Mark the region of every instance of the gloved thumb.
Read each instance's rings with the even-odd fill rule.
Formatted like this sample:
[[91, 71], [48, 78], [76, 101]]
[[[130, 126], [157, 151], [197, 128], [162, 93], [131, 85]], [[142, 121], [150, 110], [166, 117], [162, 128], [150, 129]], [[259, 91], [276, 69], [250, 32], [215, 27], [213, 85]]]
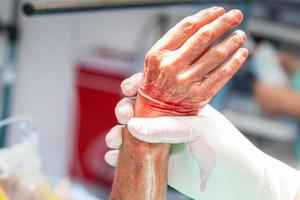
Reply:
[[206, 117], [197, 116], [177, 117], [171, 117], [167, 117], [145, 118], [131, 118], [128, 122], [127, 126], [130, 133], [137, 138], [146, 142], [153, 143], [169, 143], [173, 144], [178, 143], [185, 143], [195, 141], [201, 134], [201, 129], [199, 132], [199, 127], [204, 127], [208, 120]]

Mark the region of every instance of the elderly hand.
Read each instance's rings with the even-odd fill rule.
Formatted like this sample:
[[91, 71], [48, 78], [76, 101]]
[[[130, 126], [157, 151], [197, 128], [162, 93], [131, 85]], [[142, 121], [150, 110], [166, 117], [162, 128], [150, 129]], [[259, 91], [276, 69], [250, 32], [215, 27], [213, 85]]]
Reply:
[[[231, 30], [242, 22], [243, 18], [243, 14], [238, 10], [231, 10], [227, 12], [221, 7], [212, 7], [201, 11], [182, 20], [172, 28], [150, 49], [145, 58], [145, 65], [143, 78], [139, 85], [134, 111], [136, 117], [153, 117], [173, 115], [179, 116], [196, 115], [237, 71], [245, 61], [248, 55], [248, 51], [241, 47], [246, 39], [245, 33], [239, 29], [228, 35], [224, 40], [222, 37]], [[170, 148], [170, 144], [149, 144], [136, 139], [124, 128], [123, 139], [123, 144], [119, 156], [119, 163], [116, 170], [110, 199], [129, 199], [133, 200], [148, 199], [166, 199], [167, 171], [167, 164]]]
[[121, 86], [123, 92], [127, 97], [121, 100], [117, 105], [115, 110], [117, 119], [121, 125], [114, 126], [107, 135], [106, 139], [107, 145], [115, 150], [108, 151], [104, 158], [111, 166], [116, 166], [119, 153], [119, 149], [122, 144], [122, 128], [127, 124], [128, 129], [133, 136], [146, 142], [153, 143], [168, 143], [173, 144], [168, 166], [168, 184], [172, 187], [194, 199], [217, 200], [215, 199], [230, 200], [293, 200], [296, 196], [297, 191], [300, 187], [300, 176], [297, 171], [267, 155], [260, 151], [243, 136], [225, 117], [209, 106], [206, 106], [197, 116], [177, 117], [173, 116], [152, 118], [133, 118], [135, 99], [138, 85], [142, 78], [142, 74], [139, 73], [124, 81]]
[[222, 41], [216, 41], [243, 21], [243, 14], [238, 10], [231, 10], [225, 13], [224, 7], [212, 7], [201, 11], [182, 20], [172, 28], [150, 49], [145, 58], [145, 65], [144, 76], [139, 86], [137, 104], [143, 104], [142, 111], [137, 106], [136, 113], [148, 117], [152, 116], [179, 115], [195, 115], [199, 110], [205, 106], [208, 102], [235, 73], [239, 69], [246, 59], [248, 55], [248, 50], [241, 47], [246, 40], [246, 36], [244, 32], [240, 30], [235, 31]]

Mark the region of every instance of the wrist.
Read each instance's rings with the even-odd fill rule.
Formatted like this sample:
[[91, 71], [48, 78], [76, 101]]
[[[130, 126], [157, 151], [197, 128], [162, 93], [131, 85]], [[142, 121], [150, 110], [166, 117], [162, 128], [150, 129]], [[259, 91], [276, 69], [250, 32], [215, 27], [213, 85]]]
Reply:
[[199, 105], [183, 105], [179, 103], [177, 104], [170, 102], [165, 101], [158, 98], [151, 97], [150, 95], [146, 94], [143, 90], [139, 89], [138, 92], [136, 104], [137, 105], [135, 109], [135, 116], [145, 116], [149, 117], [166, 116], [189, 116], [193, 115], [193, 116], [198, 114], [200, 107]]

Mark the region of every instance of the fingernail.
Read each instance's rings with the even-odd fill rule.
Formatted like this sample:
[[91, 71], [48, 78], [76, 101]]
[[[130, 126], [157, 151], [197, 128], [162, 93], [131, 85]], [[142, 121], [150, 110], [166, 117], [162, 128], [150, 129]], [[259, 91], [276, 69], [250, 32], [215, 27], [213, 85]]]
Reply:
[[237, 20], [237, 21], [241, 21], [243, 19], [243, 15], [241, 11], [239, 10], [234, 10], [230, 11], [232, 12], [234, 16]]
[[248, 56], [248, 50], [243, 48], [241, 49], [240, 50], [241, 55], [245, 58]]
[[[105, 142], [108, 147], [111, 148], [110, 145], [111, 147], [111, 139], [109, 134], [107, 134], [105, 138]], [[110, 129], [109, 133], [111, 131]]]
[[241, 33], [240, 33], [243, 39], [243, 41], [246, 41], [246, 37], [247, 39], [245, 32], [241, 31]]
[[122, 143], [121, 143], [119, 139], [115, 140], [109, 136], [110, 137], [106, 137], [106, 143], [107, 147], [114, 149], [116, 149], [120, 147]]
[[213, 10], [217, 10], [221, 7], [218, 6], [214, 6], [210, 8]]
[[123, 93], [128, 96], [129, 94], [129, 96], [132, 95], [133, 91], [133, 87], [134, 87], [133, 83], [130, 81], [126, 81], [122, 83], [121, 88]]
[[118, 159], [118, 151], [111, 151], [107, 152], [104, 156], [104, 160], [110, 165], [114, 167], [117, 165]]
[[118, 114], [122, 121], [123, 123], [124, 121], [124, 123], [128, 121], [128, 120], [131, 116], [130, 108], [128, 106], [122, 105], [124, 106], [120, 106], [118, 109]]
[[223, 8], [219, 6], [214, 6], [210, 8], [213, 9], [211, 10], [218, 11], [223, 9]]
[[131, 82], [127, 82], [124, 86], [124, 88], [126, 91], [126, 92], [130, 93], [131, 91], [132, 86]]
[[239, 30], [238, 30], [233, 33], [239, 37], [241, 37], [244, 42], [246, 39], [246, 35], [243, 31]]
[[211, 39], [211, 32], [209, 31], [204, 31], [202, 34], [202, 43], [204, 43], [204, 44], [209, 42]]
[[222, 7], [216, 7], [213, 9], [217, 12], [221, 12], [225, 13], [225, 9]]

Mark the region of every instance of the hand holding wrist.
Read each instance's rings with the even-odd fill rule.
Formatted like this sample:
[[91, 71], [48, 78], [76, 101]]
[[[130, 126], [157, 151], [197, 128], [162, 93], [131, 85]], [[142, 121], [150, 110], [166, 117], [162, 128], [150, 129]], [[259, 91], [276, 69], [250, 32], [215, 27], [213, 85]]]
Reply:
[[[137, 138], [146, 142], [153, 143], [172, 143], [172, 148], [168, 168], [168, 184], [183, 193], [195, 199], [252, 200], [293, 200], [296, 196], [297, 191], [300, 187], [299, 183], [300, 179], [298, 172], [284, 164], [265, 154], [259, 150], [250, 142], [222, 115], [212, 108], [207, 106], [196, 116], [180, 117], [132, 118], [134, 101], [126, 101], [122, 100], [116, 107], [116, 114], [119, 122], [127, 123], [129, 131]], [[121, 143], [122, 137], [121, 128], [113, 128], [107, 136], [107, 140], [108, 146], [118, 149]], [[105, 159], [111, 164], [116, 165], [118, 154], [117, 150], [106, 153]], [[126, 106], [127, 113], [120, 112]], [[116, 140], [120, 142], [111, 142]]]

